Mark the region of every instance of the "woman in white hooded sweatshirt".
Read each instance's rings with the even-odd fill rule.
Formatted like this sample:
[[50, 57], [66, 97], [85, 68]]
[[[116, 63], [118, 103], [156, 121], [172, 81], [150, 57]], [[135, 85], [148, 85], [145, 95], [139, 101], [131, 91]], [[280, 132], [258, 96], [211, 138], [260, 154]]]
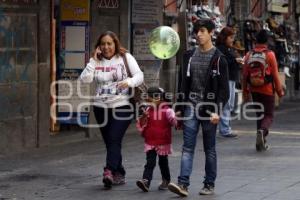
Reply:
[[[100, 130], [105, 143], [107, 152], [106, 159], [106, 163], [103, 174], [103, 183], [106, 188], [110, 188], [114, 185], [125, 184], [125, 170], [122, 164], [122, 157], [121, 150], [123, 137], [133, 118], [133, 107], [129, 101], [129, 89], [137, 86], [142, 83], [144, 78], [143, 73], [140, 69], [134, 57], [122, 47], [118, 38], [115, 33], [108, 31], [99, 36], [96, 44], [94, 53], [80, 77], [80, 81], [87, 83], [96, 82], [96, 92], [94, 100], [94, 112], [97, 122], [100, 126]], [[126, 58], [130, 72], [133, 77], [129, 77], [124, 62], [124, 56]]]

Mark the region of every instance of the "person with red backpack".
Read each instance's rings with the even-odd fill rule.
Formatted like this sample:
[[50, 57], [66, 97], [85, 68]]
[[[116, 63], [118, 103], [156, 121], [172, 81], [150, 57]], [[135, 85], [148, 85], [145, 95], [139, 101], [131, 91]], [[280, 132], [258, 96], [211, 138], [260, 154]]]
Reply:
[[269, 146], [266, 143], [266, 138], [269, 133], [269, 129], [273, 121], [274, 115], [275, 91], [280, 98], [284, 95], [284, 91], [279, 78], [278, 67], [275, 55], [273, 51], [269, 50], [267, 46], [268, 36], [268, 32], [265, 30], [260, 30], [256, 36], [256, 45], [254, 49], [249, 51], [245, 57], [245, 63], [243, 67], [243, 98], [244, 102], [248, 102], [250, 99], [250, 94], [251, 94], [253, 102], [255, 102], [254, 107], [256, 108], [257, 124], [256, 151], [263, 151], [268, 150]]

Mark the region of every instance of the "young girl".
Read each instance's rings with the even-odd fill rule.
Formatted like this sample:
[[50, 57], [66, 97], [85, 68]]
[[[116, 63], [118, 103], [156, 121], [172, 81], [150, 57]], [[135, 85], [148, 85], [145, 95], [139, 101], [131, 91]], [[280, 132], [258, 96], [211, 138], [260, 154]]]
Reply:
[[170, 174], [168, 162], [168, 155], [171, 154], [171, 126], [177, 126], [177, 121], [175, 117], [175, 113], [167, 104], [164, 100], [164, 91], [162, 88], [154, 87], [150, 87], [147, 92], [148, 96], [147, 101], [151, 104], [144, 109], [142, 116], [138, 119], [137, 124], [137, 129], [141, 132], [144, 139], [144, 150], [146, 154], [146, 165], [144, 166], [143, 179], [136, 181], [137, 186], [145, 192], [149, 192], [149, 187], [151, 182], [154, 168], [155, 168], [157, 154], [159, 158], [159, 165], [162, 177], [162, 182], [159, 186], [159, 190], [166, 190], [170, 180]]

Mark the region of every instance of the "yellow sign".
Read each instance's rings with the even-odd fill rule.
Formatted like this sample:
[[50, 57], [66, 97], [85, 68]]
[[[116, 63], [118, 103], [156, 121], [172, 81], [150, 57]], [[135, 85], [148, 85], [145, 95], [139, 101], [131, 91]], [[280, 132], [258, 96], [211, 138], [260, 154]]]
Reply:
[[90, 12], [90, 1], [88, 0], [61, 0], [60, 8], [61, 14], [61, 20], [64, 21], [89, 21], [90, 17], [89, 10]]

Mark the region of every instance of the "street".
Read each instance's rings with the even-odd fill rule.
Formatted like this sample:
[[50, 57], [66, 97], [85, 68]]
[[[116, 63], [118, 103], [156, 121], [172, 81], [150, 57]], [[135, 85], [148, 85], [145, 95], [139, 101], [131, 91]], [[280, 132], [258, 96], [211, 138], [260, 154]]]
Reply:
[[[160, 172], [157, 164], [149, 193], [145, 193], [135, 186], [135, 181], [141, 178], [145, 161], [145, 155], [143, 151], [143, 140], [135, 130], [133, 124], [125, 137], [123, 145], [123, 155], [124, 165], [127, 171], [126, 184], [122, 186], [117, 186], [110, 190], [103, 189], [102, 178], [102, 171], [105, 161], [105, 146], [99, 134], [99, 139], [85, 139], [76, 142], [34, 149], [23, 153], [6, 156], [0, 155], [0, 200], [14, 199], [16, 200], [23, 199], [29, 200], [40, 199], [63, 200], [95, 200], [118, 200], [179, 199], [176, 195], [168, 191], [159, 191], [157, 188], [160, 182]], [[202, 144], [201, 131], [199, 135], [194, 160], [194, 166], [189, 189], [189, 196], [184, 199], [235, 200], [300, 200], [300, 142], [300, 103], [286, 101], [275, 112], [275, 118], [268, 141], [272, 147], [268, 152], [255, 152], [255, 122], [242, 120], [233, 122], [232, 126], [235, 133], [239, 134], [238, 139], [232, 139], [217, 137], [218, 167], [218, 175], [216, 183], [215, 194], [211, 196], [199, 196], [198, 193], [201, 187], [204, 173], [204, 154]], [[182, 131], [176, 131], [173, 138], [173, 154], [169, 158], [172, 180], [176, 183], [179, 172], [182, 140]]]

